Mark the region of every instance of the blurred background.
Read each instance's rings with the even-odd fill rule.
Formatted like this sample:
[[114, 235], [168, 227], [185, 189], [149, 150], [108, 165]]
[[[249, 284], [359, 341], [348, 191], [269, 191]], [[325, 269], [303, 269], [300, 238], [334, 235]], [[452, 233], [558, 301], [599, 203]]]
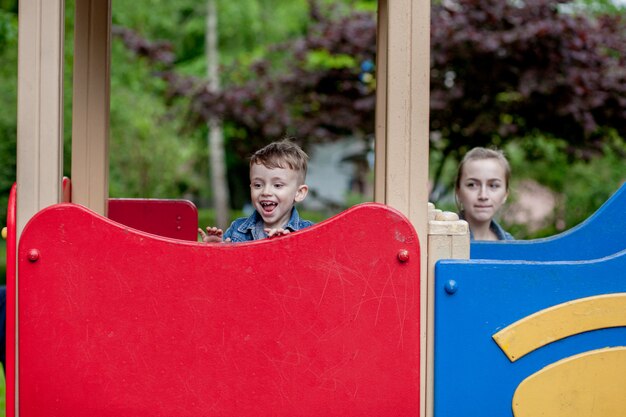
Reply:
[[[366, 0], [139, 0], [127, 1], [113, 0], [113, 28], [111, 76], [110, 197], [188, 198], [200, 208], [200, 225], [225, 225], [249, 210], [248, 156], [266, 143], [288, 136], [299, 142], [312, 157], [307, 181], [311, 190], [302, 207], [303, 217], [318, 222], [356, 203], [373, 200], [376, 1]], [[626, 27], [624, 2], [605, 0], [550, 1], [446, 0], [431, 3], [430, 200], [440, 208], [455, 211], [453, 185], [457, 162], [473, 146], [492, 146], [505, 150], [513, 169], [512, 192], [499, 220], [519, 240], [553, 235], [575, 226], [595, 211], [626, 180]], [[18, 0], [0, 0], [0, 218], [5, 220], [8, 192], [15, 179], [17, 87]], [[66, 0], [65, 152], [64, 173], [70, 172], [74, 0]], [[5, 241], [0, 242], [0, 273], [5, 271]]]

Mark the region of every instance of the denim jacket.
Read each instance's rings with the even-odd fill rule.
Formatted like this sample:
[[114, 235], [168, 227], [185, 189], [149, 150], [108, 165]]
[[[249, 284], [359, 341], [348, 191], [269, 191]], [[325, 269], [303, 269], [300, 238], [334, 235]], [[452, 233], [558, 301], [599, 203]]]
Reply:
[[[511, 240], [515, 240], [513, 236], [502, 228], [495, 220], [492, 220], [490, 225], [490, 229], [495, 233], [499, 241], [500, 240], [504, 240], [506, 241]], [[473, 240], [473, 235], [472, 237], [471, 229], [470, 231], [470, 239]]]
[[[245, 242], [267, 238], [267, 235], [264, 231], [264, 223], [262, 218], [256, 210], [247, 218], [240, 218], [232, 222], [231, 226], [226, 231], [223, 236], [224, 241], [225, 239], [230, 238], [232, 242]], [[284, 229], [288, 229], [291, 231], [296, 231], [314, 225], [311, 221], [301, 219], [295, 207], [292, 210], [291, 216], [289, 222], [285, 225]]]

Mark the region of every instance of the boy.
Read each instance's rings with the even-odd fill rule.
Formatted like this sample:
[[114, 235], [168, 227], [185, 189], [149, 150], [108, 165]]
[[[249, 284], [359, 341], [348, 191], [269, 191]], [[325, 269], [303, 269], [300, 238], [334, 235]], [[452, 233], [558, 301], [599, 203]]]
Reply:
[[215, 227], [207, 227], [206, 232], [201, 229], [198, 230], [204, 242], [219, 242], [223, 240], [227, 242], [243, 242], [284, 235], [312, 225], [312, 222], [300, 218], [294, 204], [304, 200], [308, 192], [308, 186], [304, 183], [306, 175], [308, 156], [299, 146], [288, 140], [284, 140], [271, 143], [253, 154], [250, 160], [250, 176], [251, 198], [255, 211], [250, 217], [236, 219], [225, 232]]

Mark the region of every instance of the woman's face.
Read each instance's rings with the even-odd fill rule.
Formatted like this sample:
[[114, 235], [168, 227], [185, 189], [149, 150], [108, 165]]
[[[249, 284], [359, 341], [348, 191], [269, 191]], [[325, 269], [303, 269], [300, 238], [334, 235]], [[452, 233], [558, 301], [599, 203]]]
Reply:
[[505, 170], [501, 163], [496, 159], [492, 158], [468, 161], [464, 164], [458, 188], [456, 191], [458, 200], [463, 208], [466, 220], [471, 224], [490, 222], [505, 201], [508, 195]]

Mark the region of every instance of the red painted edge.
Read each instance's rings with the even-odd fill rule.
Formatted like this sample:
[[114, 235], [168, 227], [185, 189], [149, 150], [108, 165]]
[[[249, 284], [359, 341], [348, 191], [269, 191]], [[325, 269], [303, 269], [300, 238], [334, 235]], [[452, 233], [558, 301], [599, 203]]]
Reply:
[[16, 325], [15, 321], [16, 305], [16, 216], [16, 184], [14, 183], [11, 189], [8, 202], [7, 219], [7, 250], [6, 254], [7, 258], [6, 292], [7, 296], [6, 305], [6, 366], [5, 372], [6, 386], [5, 397], [6, 411], [6, 417], [13, 417], [15, 414], [15, 350], [16, 340], [15, 336]]
[[71, 198], [71, 182], [70, 178], [64, 176], [62, 180], [62, 202], [66, 203], [70, 203], [72, 201]]

